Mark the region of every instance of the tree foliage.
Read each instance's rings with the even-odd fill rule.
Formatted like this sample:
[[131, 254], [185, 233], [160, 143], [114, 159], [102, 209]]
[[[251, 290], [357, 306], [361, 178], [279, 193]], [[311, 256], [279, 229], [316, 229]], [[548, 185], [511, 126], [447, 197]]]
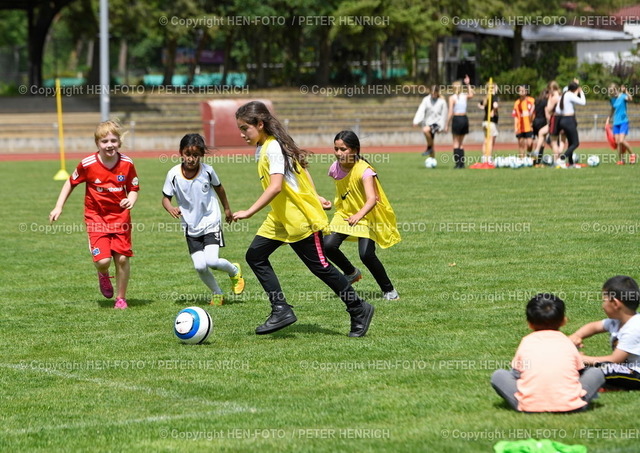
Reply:
[[[443, 37], [455, 34], [452, 17], [500, 17], [514, 19], [526, 17], [567, 15], [563, 0], [524, 0], [471, 2], [467, 0], [434, 0], [427, 2], [408, 0], [329, 0], [319, 3], [312, 0], [156, 0], [110, 0], [111, 74], [137, 84], [144, 74], [162, 74], [164, 84], [171, 84], [175, 74], [186, 75], [191, 82], [198, 71], [222, 73], [222, 83], [226, 83], [228, 74], [233, 71], [246, 73], [248, 83], [253, 86], [281, 86], [314, 83], [320, 84], [373, 83], [394, 78], [398, 81], [442, 83], [438, 61], [438, 51]], [[81, 73], [90, 79], [97, 70], [98, 0], [63, 0], [68, 4], [55, 18], [46, 40], [43, 67], [46, 77]], [[537, 44], [521, 55], [521, 28], [516, 23], [514, 27], [515, 39], [509, 41], [495, 37], [485, 37], [477, 50], [476, 60], [479, 82], [501, 73], [510, 78], [510, 69], [523, 66], [533, 71], [525, 71], [527, 79], [532, 74], [545, 83], [562, 72], [557, 63], [560, 59], [572, 56], [571, 44]], [[26, 14], [22, 11], [0, 11], [0, 47], [24, 46], [27, 39]], [[584, 0], [575, 4], [574, 14], [604, 14], [612, 8], [622, 6], [627, 0]], [[209, 67], [197, 61], [203, 50], [217, 50], [224, 56], [223, 64]], [[192, 49], [196, 57], [186, 62], [175, 61], [180, 48]], [[633, 72], [621, 67], [616, 70], [620, 80], [632, 77]]]

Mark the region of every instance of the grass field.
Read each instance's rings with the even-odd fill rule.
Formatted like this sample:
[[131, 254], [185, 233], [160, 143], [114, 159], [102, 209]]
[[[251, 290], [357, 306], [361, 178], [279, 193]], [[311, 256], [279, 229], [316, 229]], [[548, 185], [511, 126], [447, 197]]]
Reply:
[[[439, 452], [490, 452], [497, 441], [535, 438], [587, 445], [590, 452], [634, 452], [638, 450], [637, 393], [603, 393], [589, 412], [569, 415], [525, 415], [510, 411], [488, 384], [492, 371], [508, 365], [522, 336], [528, 334], [523, 306], [537, 292], [556, 292], [567, 302], [569, 322], [564, 331], [570, 333], [585, 322], [603, 318], [599, 290], [605, 279], [619, 273], [639, 278], [638, 166], [614, 166], [609, 150], [589, 150], [609, 158], [600, 167], [569, 170], [538, 168], [453, 171], [448, 152], [439, 155], [440, 165], [434, 170], [425, 169], [419, 153], [370, 155], [397, 214], [403, 242], [379, 254], [401, 296], [401, 301], [385, 302], [369, 273], [355, 288], [377, 307], [368, 336], [348, 339], [349, 319], [342, 305], [284, 246], [271, 259], [300, 321], [271, 336], [256, 336], [253, 329], [269, 315], [268, 302], [246, 264], [247, 292], [221, 307], [209, 307], [206, 290], [193, 269], [177, 223], [160, 207], [162, 182], [173, 162], [162, 159], [136, 159], [142, 189], [134, 212], [134, 251], [128, 310], [120, 311], [100, 295], [82, 221], [83, 187], [73, 193], [59, 222], [49, 227], [47, 218], [62, 184], [52, 180], [58, 162], [4, 162], [0, 186], [3, 196], [0, 243], [2, 316], [0, 451], [120, 451]], [[241, 157], [220, 156], [209, 159], [222, 179], [234, 210], [246, 209], [260, 193], [255, 164]], [[205, 345], [181, 345], [172, 333], [173, 319], [181, 308], [192, 305], [206, 307], [215, 322], [214, 333]], [[223, 257], [244, 263], [244, 253], [265, 213], [226, 229]], [[318, 154], [311, 169], [320, 193], [333, 196], [332, 182], [324, 175], [332, 157]], [[607, 352], [607, 337], [588, 339], [585, 351], [595, 355]], [[345, 243], [346, 251], [358, 262], [355, 244]], [[228, 289], [228, 278], [217, 272], [218, 280]]]

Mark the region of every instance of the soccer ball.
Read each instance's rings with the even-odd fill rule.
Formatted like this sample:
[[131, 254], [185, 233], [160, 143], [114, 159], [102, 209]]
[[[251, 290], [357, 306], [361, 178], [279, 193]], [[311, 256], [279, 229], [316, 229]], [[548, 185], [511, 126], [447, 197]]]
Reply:
[[542, 163], [548, 166], [552, 166], [554, 163], [553, 156], [552, 156], [548, 154], [544, 154], [542, 158]]
[[595, 155], [590, 155], [587, 160], [587, 164], [592, 167], [598, 166], [600, 164], [600, 160], [599, 156]]
[[574, 152], [572, 155], [572, 157], [574, 164], [579, 163], [581, 159], [581, 158], [580, 154]]
[[437, 165], [437, 161], [436, 159], [432, 157], [428, 157], [425, 161], [425, 167], [428, 168], [435, 168]]
[[180, 311], [177, 315], [174, 322], [174, 333], [183, 343], [192, 344], [199, 344], [206, 341], [213, 329], [213, 325], [212, 320], [208, 312], [199, 307], [189, 307]]

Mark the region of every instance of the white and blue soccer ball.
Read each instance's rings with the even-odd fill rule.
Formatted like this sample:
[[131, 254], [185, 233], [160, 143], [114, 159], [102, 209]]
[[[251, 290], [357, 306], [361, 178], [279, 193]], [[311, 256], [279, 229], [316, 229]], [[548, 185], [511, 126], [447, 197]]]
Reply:
[[575, 152], [572, 155], [572, 157], [574, 164], [580, 163], [581, 159], [581, 155]]
[[199, 307], [188, 307], [180, 311], [177, 315], [174, 322], [174, 332], [178, 339], [184, 343], [191, 344], [200, 344], [207, 340], [213, 329], [213, 322], [208, 312]]
[[510, 168], [515, 169], [521, 168], [524, 164], [524, 160], [520, 158], [515, 156], [510, 156], [508, 157], [509, 161], [509, 164]]
[[544, 154], [542, 158], [542, 163], [547, 166], [551, 166], [554, 164], [554, 160], [552, 155], [548, 154]]
[[594, 167], [599, 165], [600, 164], [600, 160], [599, 156], [595, 155], [590, 155], [587, 160], [587, 164], [591, 167]]
[[428, 168], [435, 168], [437, 165], [437, 160], [433, 157], [427, 157], [425, 161], [425, 167]]

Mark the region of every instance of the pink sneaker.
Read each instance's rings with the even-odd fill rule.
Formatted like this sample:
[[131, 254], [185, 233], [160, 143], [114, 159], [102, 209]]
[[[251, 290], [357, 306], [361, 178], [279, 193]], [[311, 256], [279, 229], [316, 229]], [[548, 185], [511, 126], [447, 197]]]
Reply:
[[126, 300], [122, 298], [117, 298], [114, 307], [116, 309], [120, 309], [124, 310], [124, 309], [128, 308], [128, 306]]
[[104, 297], [108, 298], [112, 298], [114, 293], [112, 284], [110, 280], [111, 278], [108, 273], [106, 275], [99, 272], [98, 271], [99, 286], [100, 290]]

